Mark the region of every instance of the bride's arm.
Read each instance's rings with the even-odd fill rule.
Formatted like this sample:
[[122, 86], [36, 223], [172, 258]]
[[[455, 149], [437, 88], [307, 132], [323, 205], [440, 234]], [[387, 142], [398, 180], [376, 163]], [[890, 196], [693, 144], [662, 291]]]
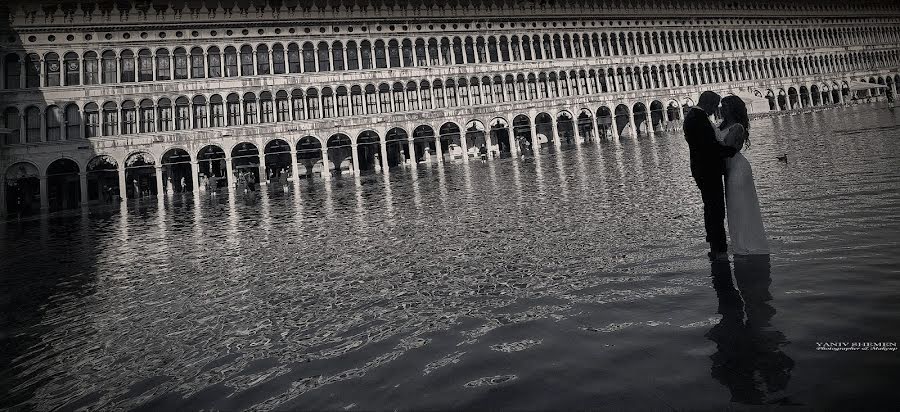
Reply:
[[740, 124], [736, 124], [730, 127], [729, 127], [727, 131], [723, 131], [724, 136], [720, 143], [726, 146], [739, 150], [742, 148], [747, 136], [747, 132], [745, 128]]

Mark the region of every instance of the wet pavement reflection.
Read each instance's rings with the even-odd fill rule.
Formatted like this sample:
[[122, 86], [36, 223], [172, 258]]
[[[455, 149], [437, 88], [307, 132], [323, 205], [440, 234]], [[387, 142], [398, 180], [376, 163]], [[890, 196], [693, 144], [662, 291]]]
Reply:
[[[753, 121], [751, 159], [773, 252], [771, 257], [735, 259], [732, 265], [712, 266], [706, 261], [700, 197], [689, 175], [684, 137], [666, 134], [592, 144], [533, 159], [509, 159], [448, 165], [426, 164], [381, 175], [300, 182], [247, 197], [228, 193], [195, 198], [186, 194], [110, 210], [93, 210], [0, 225], [0, 302], [2, 306], [0, 406], [30, 409], [279, 409], [334, 410], [486, 408], [535, 409], [716, 409], [756, 403], [811, 409], [877, 407], [900, 400], [891, 382], [900, 381], [898, 352], [833, 352], [816, 350], [817, 342], [896, 342], [900, 309], [897, 247], [900, 242], [900, 146], [900, 112], [882, 106], [857, 107]], [[776, 158], [790, 153], [790, 165]]]

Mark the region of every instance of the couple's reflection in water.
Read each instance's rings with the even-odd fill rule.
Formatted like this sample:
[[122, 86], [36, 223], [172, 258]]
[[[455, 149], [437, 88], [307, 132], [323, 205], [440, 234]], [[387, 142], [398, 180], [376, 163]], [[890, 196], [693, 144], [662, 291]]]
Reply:
[[776, 312], [772, 304], [772, 296], [770, 292], [771, 274], [769, 255], [753, 255], [749, 256], [734, 256], [734, 279], [729, 262], [713, 262], [711, 269], [712, 282], [718, 298], [718, 313], [722, 315], [722, 320], [704, 335], [716, 344], [717, 351], [710, 357], [712, 361], [711, 376], [731, 391], [731, 401], [744, 404], [790, 403], [785, 393], [795, 362], [781, 350], [789, 342], [784, 334], [773, 327], [771, 321]]

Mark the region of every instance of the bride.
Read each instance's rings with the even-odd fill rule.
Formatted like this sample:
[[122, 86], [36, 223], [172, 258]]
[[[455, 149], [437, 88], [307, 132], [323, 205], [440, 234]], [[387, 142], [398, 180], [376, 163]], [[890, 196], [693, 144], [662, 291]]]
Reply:
[[726, 158], [726, 176], [725, 187], [728, 230], [732, 243], [733, 255], [746, 255], [769, 254], [768, 243], [762, 219], [750, 163], [740, 151], [743, 147], [750, 148], [749, 131], [749, 120], [745, 103], [738, 96], [725, 96], [721, 102], [721, 113], [724, 122], [715, 130], [720, 144], [736, 148], [739, 152], [731, 158]]

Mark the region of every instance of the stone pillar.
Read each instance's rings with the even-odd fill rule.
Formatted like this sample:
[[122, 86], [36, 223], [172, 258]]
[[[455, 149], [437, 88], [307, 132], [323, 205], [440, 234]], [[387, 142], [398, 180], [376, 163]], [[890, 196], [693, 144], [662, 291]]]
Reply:
[[440, 136], [439, 129], [437, 129], [438, 133], [435, 137], [435, 154], [437, 158], [437, 162], [439, 163], [443, 163], [444, 162], [443, 155], [443, 149], [442, 149]]
[[381, 167], [382, 173], [387, 173], [389, 168], [387, 158], [387, 147], [386, 136], [380, 136], [380, 155]]
[[321, 147], [322, 154], [323, 168], [322, 175], [323, 179], [327, 180], [331, 180], [331, 170], [329, 162], [328, 149], [327, 147]]
[[233, 168], [233, 162], [231, 157], [225, 157], [226, 169], [226, 174], [228, 182], [228, 188], [234, 188], [236, 184]]
[[629, 118], [630, 126], [632, 130], [634, 139], [635, 138], [637, 138], [638, 134], [638, 128], [636, 124], [635, 125], [635, 120], [633, 111], [633, 107], [629, 112]]
[[599, 133], [598, 120], [594, 114], [592, 117], [591, 115], [592, 127], [592, 138], [596, 140], [599, 144], [600, 138]]
[[292, 179], [295, 181], [299, 181], [299, 171], [297, 158], [297, 154], [298, 153], [294, 152], [290, 155], [291, 159], [291, 163]]
[[127, 201], [127, 186], [125, 168], [120, 168], [117, 170], [118, 174], [118, 182], [120, 201]]
[[508, 139], [510, 146], [510, 153], [513, 158], [517, 158], [519, 153], [518, 142], [514, 133], [513, 132], [513, 128], [510, 124], [507, 128]]
[[260, 186], [266, 186], [268, 183], [268, 177], [265, 157], [264, 153], [260, 153], [259, 158], [258, 171], [259, 169], [259, 182]]
[[358, 147], [355, 143], [351, 145], [351, 151], [352, 149], [351, 155], [352, 159], [353, 169], [352, 173], [357, 176], [361, 175], [360, 174], [360, 165], [358, 155]]
[[[85, 206], [89, 203], [88, 189], [87, 172], [79, 172], [80, 194], [80, 205]], [[102, 187], [97, 189], [102, 190]], [[101, 197], [103, 196], [101, 192]]]
[[561, 147], [561, 142], [558, 134], [557, 123], [557, 118], [555, 117], [551, 117], [551, 121], [552, 137], [554, 145], [554, 146], [558, 148]]
[[613, 139], [618, 140], [619, 138], [617, 122], [615, 113], [614, 110], [611, 114], [611, 132]]
[[467, 141], [465, 127], [466, 122], [459, 123], [458, 121], [457, 124], [461, 124], [460, 139], [460, 144], [463, 155], [462, 157], [463, 163], [468, 163], [469, 159]]
[[[79, 61], [79, 68], [78, 72], [79, 80], [79, 85], [84, 85], [84, 70], [85, 70], [83, 57], [79, 56], [78, 63]], [[153, 60], [154, 64], [154, 74], [155, 72], [155, 67], [156, 69], [155, 60], [155, 55]], [[64, 62], [64, 67], [66, 67], [65, 64]]]
[[157, 196], [160, 198], [164, 197], [167, 189], [164, 184], [163, 177], [162, 168], [159, 164], [155, 168], [155, 178], [157, 190]]
[[[407, 140], [407, 145], [409, 156], [409, 160], [410, 164], [412, 167], [416, 167], [416, 163], [415, 148], [414, 140], [411, 134], [409, 134]], [[407, 130], [411, 130], [413, 129], [409, 129]]]
[[27, 143], [27, 127], [25, 114], [25, 110], [23, 109], [19, 111], [19, 143]]
[[[122, 83], [121, 69], [122, 67], [121, 59], [120, 57], [116, 57], [116, 82], [117, 84]], [[118, 56], [119, 52], [117, 52]], [[101, 60], [102, 62], [102, 58], [101, 56]]]
[[200, 192], [199, 169], [199, 164], [195, 161], [191, 161], [192, 179], [192, 189], [195, 194]]
[[26, 80], [27, 76], [26, 67], [26, 59], [29, 57], [26, 55], [20, 55], [20, 74], [19, 78], [20, 84], [19, 89], [26, 89]]
[[[245, 112], [245, 105], [244, 101], [243, 96], [239, 96], [239, 116], [240, 114], [239, 124], [241, 125], [248, 124], [246, 123]], [[223, 103], [227, 105], [227, 102]]]
[[540, 143], [537, 137], [536, 129], [536, 125], [532, 119], [533, 119], [529, 113], [529, 129], [533, 154], [536, 158], [539, 153], [540, 147]]
[[41, 211], [47, 211], [49, 208], [48, 187], [47, 176], [41, 175], [39, 178], [40, 207]]

